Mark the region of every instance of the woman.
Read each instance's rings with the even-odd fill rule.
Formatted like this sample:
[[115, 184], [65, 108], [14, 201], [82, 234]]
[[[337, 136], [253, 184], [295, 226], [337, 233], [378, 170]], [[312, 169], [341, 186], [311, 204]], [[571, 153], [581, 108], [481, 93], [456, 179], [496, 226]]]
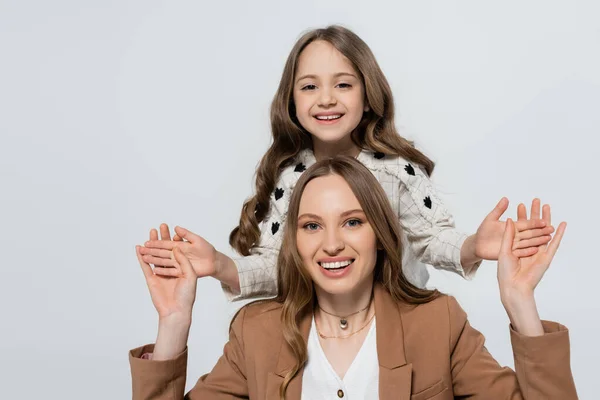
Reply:
[[[553, 240], [533, 256], [520, 259], [513, 255], [514, 223], [509, 219], [503, 238], [498, 265], [498, 278], [502, 302], [511, 321], [511, 336], [517, 372], [500, 367], [484, 347], [484, 337], [469, 325], [465, 313], [452, 297], [413, 286], [402, 273], [399, 226], [385, 193], [372, 174], [356, 160], [344, 156], [317, 162], [300, 178], [292, 196], [278, 266], [278, 296], [273, 300], [253, 303], [241, 309], [233, 321], [224, 353], [211, 373], [203, 376], [186, 398], [312, 399], [317, 398], [366, 399], [452, 399], [457, 396], [491, 399], [518, 398], [569, 399], [577, 397], [570, 368], [568, 330], [559, 324], [540, 320], [533, 296], [534, 289], [548, 267], [562, 238], [566, 225], [561, 222]], [[155, 306], [159, 314], [159, 330], [156, 344], [132, 350], [130, 354], [134, 399], [181, 399], [184, 395], [187, 355], [186, 346], [195, 295], [197, 277], [191, 265], [176, 247], [173, 253], [180, 276], [170, 279], [154, 274], [149, 264], [143, 261], [138, 246], [137, 253]], [[543, 219], [550, 224], [550, 208], [543, 208]]]

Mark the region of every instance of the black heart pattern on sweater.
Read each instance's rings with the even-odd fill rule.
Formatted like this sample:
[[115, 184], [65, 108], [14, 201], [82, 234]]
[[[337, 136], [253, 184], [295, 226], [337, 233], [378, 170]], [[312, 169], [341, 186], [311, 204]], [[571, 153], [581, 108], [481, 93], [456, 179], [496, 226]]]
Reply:
[[407, 164], [404, 169], [410, 175], [415, 176], [415, 171], [411, 164]]
[[274, 194], [275, 200], [279, 200], [283, 195], [284, 193], [284, 189], [280, 188], [276, 188]]
[[426, 196], [424, 200], [424, 204], [427, 208], [431, 209], [432, 207], [432, 202], [430, 196]]
[[278, 231], [280, 226], [279, 222], [274, 222], [273, 224], [272, 222], [271, 230], [273, 235]]

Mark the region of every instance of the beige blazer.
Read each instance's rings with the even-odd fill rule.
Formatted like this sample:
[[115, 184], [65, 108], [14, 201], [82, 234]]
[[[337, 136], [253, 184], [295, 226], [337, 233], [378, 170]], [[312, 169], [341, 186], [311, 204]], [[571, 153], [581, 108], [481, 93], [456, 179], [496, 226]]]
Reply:
[[[543, 321], [545, 335], [538, 337], [525, 337], [511, 329], [510, 334], [514, 355], [516, 371], [500, 366], [485, 348], [483, 335], [470, 326], [465, 313], [454, 298], [445, 295], [427, 304], [412, 306], [396, 302], [382, 286], [376, 285], [374, 296], [376, 315], [376, 337], [379, 366], [379, 395], [381, 400], [450, 400], [456, 397], [475, 399], [577, 399], [570, 366], [570, 348], [568, 330], [558, 323]], [[246, 305], [234, 320], [223, 355], [210, 373], [202, 376], [185, 399], [279, 399], [279, 388], [287, 372], [294, 365], [294, 358], [283, 337], [280, 320], [281, 305], [273, 302]], [[134, 399], [184, 399], [187, 361], [187, 349], [173, 360], [155, 361], [140, 358], [142, 354], [153, 351], [153, 344], [129, 351]], [[287, 391], [286, 399], [301, 399], [302, 374], [300, 372], [291, 382]], [[312, 314], [308, 313], [301, 318], [300, 329], [303, 337], [307, 340], [312, 319]], [[324, 394], [324, 398], [337, 398], [337, 393]]]

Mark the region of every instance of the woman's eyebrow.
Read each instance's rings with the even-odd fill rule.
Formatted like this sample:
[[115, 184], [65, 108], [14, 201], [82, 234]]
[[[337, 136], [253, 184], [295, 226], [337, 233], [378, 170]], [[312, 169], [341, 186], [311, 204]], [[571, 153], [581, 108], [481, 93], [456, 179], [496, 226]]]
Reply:
[[341, 218], [343, 218], [349, 215], [355, 214], [359, 213], [364, 215], [364, 211], [361, 209], [352, 209], [354, 210], [349, 210], [344, 212], [341, 214], [340, 215]]
[[[359, 79], [354, 74], [347, 72], [338, 72], [333, 75], [334, 79], [343, 76], [347, 76], [352, 77], [356, 79]], [[296, 80], [296, 83], [304, 79], [318, 79], [317, 75], [311, 74], [307, 74], [300, 77]]]
[[310, 219], [321, 220], [321, 217], [315, 214], [309, 213], [305, 213], [298, 216], [298, 218], [299, 220], [304, 218], [304, 219], [308, 218]]

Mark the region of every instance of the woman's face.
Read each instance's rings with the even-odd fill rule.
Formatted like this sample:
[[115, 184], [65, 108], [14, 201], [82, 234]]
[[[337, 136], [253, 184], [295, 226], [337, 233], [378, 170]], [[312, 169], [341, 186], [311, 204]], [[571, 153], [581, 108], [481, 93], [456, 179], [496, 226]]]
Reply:
[[350, 139], [350, 134], [359, 124], [367, 108], [364, 101], [364, 86], [352, 63], [330, 43], [325, 41], [313, 41], [303, 50], [298, 59], [294, 80], [293, 98], [296, 110], [296, 116], [301, 125], [312, 135], [314, 141], [329, 144], [340, 144]]
[[317, 287], [330, 294], [348, 294], [361, 287], [372, 284], [374, 270], [377, 258], [377, 241], [376, 236], [351, 188], [340, 175], [329, 175], [313, 179], [307, 184], [301, 198], [298, 215], [297, 240], [297, 247], [306, 269]]

